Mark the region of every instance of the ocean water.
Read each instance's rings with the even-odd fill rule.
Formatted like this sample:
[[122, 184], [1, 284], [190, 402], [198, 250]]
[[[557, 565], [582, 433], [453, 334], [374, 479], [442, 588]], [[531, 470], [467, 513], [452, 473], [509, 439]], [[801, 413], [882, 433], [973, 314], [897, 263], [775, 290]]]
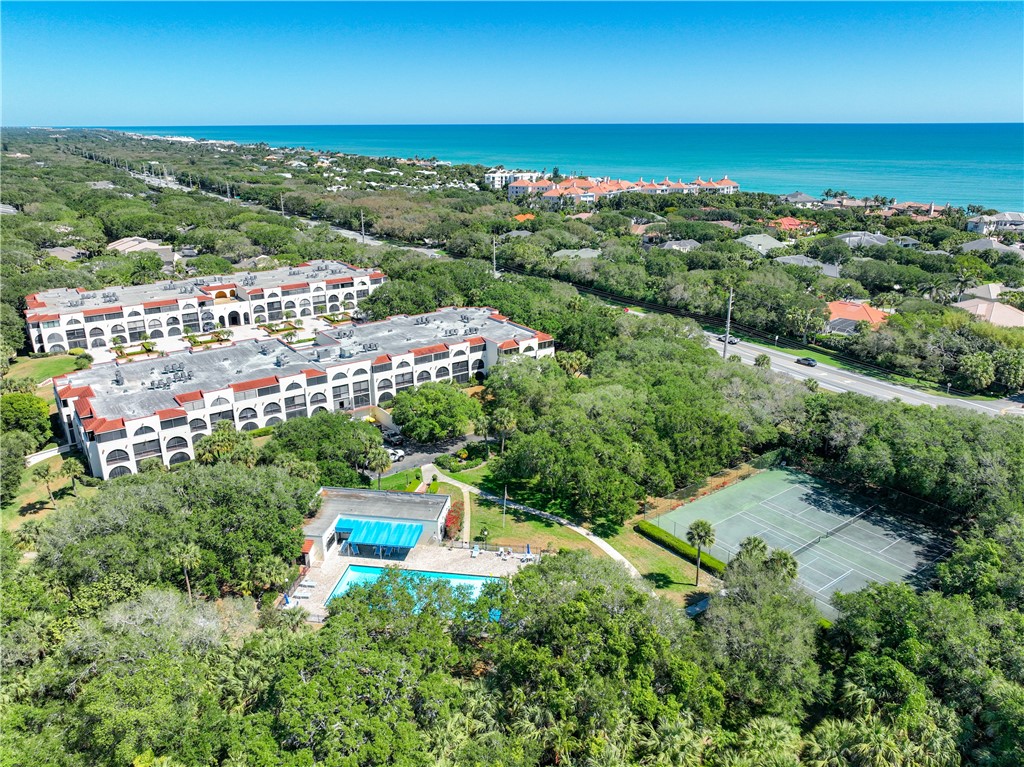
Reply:
[[115, 129], [154, 135], [182, 135], [200, 138], [338, 151], [375, 156], [434, 157], [440, 160], [524, 168], [627, 178], [733, 178], [746, 190], [786, 193], [798, 190], [815, 196], [828, 188], [845, 190], [855, 197], [883, 195], [905, 201], [982, 205], [1003, 210], [1024, 210], [1024, 123], [1006, 124], [719, 124], [510, 125], [270, 126], [122, 126]]

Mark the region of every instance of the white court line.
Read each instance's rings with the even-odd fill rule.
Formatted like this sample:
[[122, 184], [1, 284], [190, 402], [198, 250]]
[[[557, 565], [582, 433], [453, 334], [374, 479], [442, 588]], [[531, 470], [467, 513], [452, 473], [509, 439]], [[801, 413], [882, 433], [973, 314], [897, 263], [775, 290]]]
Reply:
[[816, 591], [815, 593], [820, 593], [826, 589], [844, 578], [855, 571], [851, 569], [845, 573], [837, 578], [834, 579]]
[[879, 550], [879, 553], [884, 553], [887, 549], [905, 539], [901, 536], [895, 540], [887, 546]]
[[821, 527], [817, 524], [804, 519], [802, 515], [814, 507], [809, 507], [798, 514], [793, 514], [781, 507], [777, 507], [773, 504], [761, 503], [766, 508], [789, 518], [800, 521], [801, 523], [813, 528], [817, 531], [823, 533], [827, 531], [828, 527]]

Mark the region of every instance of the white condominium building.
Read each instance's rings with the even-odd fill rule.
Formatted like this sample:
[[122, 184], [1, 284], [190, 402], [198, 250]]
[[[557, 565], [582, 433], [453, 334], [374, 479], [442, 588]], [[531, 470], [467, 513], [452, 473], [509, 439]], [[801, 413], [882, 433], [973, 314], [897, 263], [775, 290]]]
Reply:
[[393, 317], [379, 322], [343, 326], [319, 334], [314, 346], [298, 352], [280, 341], [247, 341], [220, 348], [172, 353], [158, 359], [124, 363], [110, 362], [54, 379], [58, 413], [69, 443], [87, 455], [92, 475], [107, 479], [137, 472], [139, 461], [153, 457], [170, 466], [194, 458], [194, 445], [221, 420], [231, 420], [239, 430], [251, 430], [323, 411], [348, 411], [372, 405], [386, 406], [397, 392], [430, 381], [467, 381], [475, 374], [484, 374], [504, 356], [522, 354], [537, 358], [555, 354], [551, 336], [514, 323], [489, 308], [446, 308], [425, 315]]
[[218, 327], [248, 326], [293, 317], [298, 318], [341, 313], [356, 308], [359, 302], [386, 280], [384, 273], [373, 269], [361, 269], [339, 262], [317, 260], [291, 268], [287, 267], [261, 272], [246, 272], [137, 286], [122, 286], [92, 291], [64, 288], [48, 290], [28, 296], [26, 314], [32, 347], [35, 352], [63, 352], [73, 348], [89, 349], [140, 341], [144, 334], [153, 339], [210, 331]]
[[501, 168], [492, 168], [485, 173], [484, 178], [485, 185], [495, 189], [502, 189], [511, 182], [522, 180], [531, 182], [535, 182], [545, 177], [543, 173], [534, 171], [514, 170], [509, 170]]

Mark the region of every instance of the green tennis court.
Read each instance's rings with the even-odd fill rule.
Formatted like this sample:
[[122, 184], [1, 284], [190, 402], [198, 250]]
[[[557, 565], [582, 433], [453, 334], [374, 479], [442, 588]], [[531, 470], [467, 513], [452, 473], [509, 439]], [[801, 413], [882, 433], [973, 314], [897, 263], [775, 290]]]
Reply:
[[750, 535], [762, 538], [770, 548], [791, 551], [799, 564], [798, 580], [827, 614], [834, 614], [828, 602], [834, 592], [853, 592], [872, 582], [908, 581], [917, 585], [930, 566], [948, 550], [948, 543], [928, 527], [890, 507], [792, 469], [772, 469], [756, 474], [650, 521], [682, 539], [693, 520], [704, 519], [713, 523], [716, 539], [710, 553], [726, 562], [735, 554], [741, 541]]

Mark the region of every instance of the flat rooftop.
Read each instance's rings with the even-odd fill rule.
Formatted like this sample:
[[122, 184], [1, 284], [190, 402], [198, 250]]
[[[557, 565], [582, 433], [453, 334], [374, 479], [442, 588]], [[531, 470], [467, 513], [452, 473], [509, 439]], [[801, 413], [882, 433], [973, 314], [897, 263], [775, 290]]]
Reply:
[[174, 398], [178, 395], [199, 390], [210, 391], [222, 389], [231, 384], [272, 376], [293, 375], [311, 367], [309, 360], [278, 340], [253, 340], [213, 349], [173, 352], [162, 358], [123, 363], [107, 363], [67, 375], [64, 381], [74, 387], [90, 386], [96, 396], [91, 399], [92, 409], [97, 416], [109, 419], [120, 418], [131, 419], [150, 415], [159, 410], [181, 407]]
[[340, 262], [316, 260], [297, 267], [283, 267], [265, 271], [247, 271], [228, 274], [167, 281], [137, 286], [117, 286], [82, 293], [76, 289], [62, 288], [40, 291], [35, 298], [47, 308], [71, 312], [111, 306], [132, 306], [152, 301], [185, 298], [190, 295], [201, 296], [203, 287], [230, 284], [249, 289], [256, 287], [268, 289], [285, 284], [323, 281], [330, 278], [350, 276], [366, 276], [377, 270], [371, 269], [360, 269]]
[[347, 516], [398, 519], [414, 522], [436, 522], [443, 512], [450, 496], [437, 494], [423, 494], [389, 491], [380, 491], [358, 488], [322, 488], [321, 493], [323, 500], [318, 515], [303, 525], [304, 534], [311, 536], [321, 536], [334, 526], [339, 516]]
[[537, 337], [535, 331], [500, 317], [494, 309], [485, 307], [445, 308], [431, 313], [413, 316], [401, 315], [377, 322], [346, 325], [321, 332], [317, 337], [315, 345], [303, 351], [312, 361], [342, 358], [372, 360], [381, 355], [399, 355], [417, 349], [444, 343], [457, 343], [472, 337], [481, 337], [498, 344], [510, 340], [523, 341]]

